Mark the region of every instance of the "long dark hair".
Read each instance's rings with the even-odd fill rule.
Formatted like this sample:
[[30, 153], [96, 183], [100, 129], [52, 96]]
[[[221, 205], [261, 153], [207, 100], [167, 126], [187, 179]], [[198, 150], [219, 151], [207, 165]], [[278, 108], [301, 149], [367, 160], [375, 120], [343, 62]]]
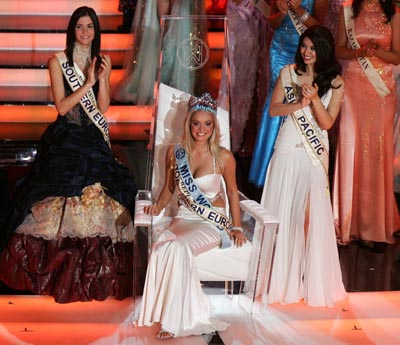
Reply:
[[[387, 19], [387, 24], [391, 19], [395, 12], [395, 9], [394, 2], [389, 0], [379, 0], [379, 3]], [[362, 6], [362, 4], [364, 0], [353, 0], [352, 5], [352, 9], [354, 18], [356, 18], [359, 14], [361, 10]]]
[[321, 25], [315, 25], [308, 28], [300, 37], [295, 57], [295, 61], [296, 65], [295, 70], [297, 74], [301, 74], [306, 71], [306, 65], [301, 54], [301, 45], [306, 37], [312, 41], [316, 54], [316, 60], [314, 69], [316, 74], [313, 83], [318, 84], [318, 95], [321, 97], [332, 87], [331, 82], [337, 75], [341, 75], [342, 68], [335, 56], [335, 45], [333, 37], [330, 31], [325, 27]]
[[65, 52], [67, 56], [69, 63], [73, 66], [73, 52], [76, 39], [75, 34], [75, 29], [77, 21], [82, 17], [86, 16], [90, 17], [92, 21], [94, 26], [95, 34], [91, 47], [91, 58], [98, 56], [100, 52], [101, 40], [101, 33], [99, 21], [96, 12], [91, 7], [83, 6], [76, 9], [71, 16], [67, 29], [66, 46]]

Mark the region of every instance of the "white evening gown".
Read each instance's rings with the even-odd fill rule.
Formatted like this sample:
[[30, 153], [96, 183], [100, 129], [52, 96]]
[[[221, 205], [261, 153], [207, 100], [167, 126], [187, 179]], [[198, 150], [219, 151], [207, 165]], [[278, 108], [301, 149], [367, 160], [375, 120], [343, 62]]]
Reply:
[[[333, 306], [335, 302], [346, 298], [346, 293], [343, 285], [335, 233], [333, 216], [328, 186], [328, 178], [322, 165], [314, 165], [306, 152], [299, 133], [291, 116], [288, 116], [279, 133], [275, 146], [275, 150], [268, 170], [263, 192], [261, 203], [264, 207], [277, 217], [280, 223], [272, 272], [268, 303], [296, 303], [303, 299], [309, 306]], [[309, 200], [309, 225], [307, 239], [304, 230], [306, 201]], [[321, 129], [320, 134], [327, 149], [328, 147], [328, 137], [326, 131]], [[322, 99], [325, 108], [330, 102], [331, 89]], [[293, 78], [297, 78], [296, 74], [292, 73]], [[305, 112], [310, 115], [309, 108]]]
[[[221, 244], [221, 236], [219, 231], [211, 224], [181, 205], [177, 214], [167, 228], [158, 238], [154, 244], [148, 266], [139, 319], [139, 326], [150, 326], [155, 322], [160, 322], [163, 329], [177, 336], [198, 335], [224, 330], [230, 325], [213, 316], [212, 306], [208, 297], [203, 293], [197, 271], [194, 265], [194, 257]], [[194, 179], [206, 196], [211, 199], [219, 193], [221, 184], [221, 174], [210, 174]], [[218, 210], [223, 213], [223, 208]]]

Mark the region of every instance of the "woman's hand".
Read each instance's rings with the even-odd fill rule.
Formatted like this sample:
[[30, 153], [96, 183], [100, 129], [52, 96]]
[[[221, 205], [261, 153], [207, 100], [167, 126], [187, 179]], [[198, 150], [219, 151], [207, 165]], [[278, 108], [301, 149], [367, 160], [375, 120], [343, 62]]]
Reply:
[[110, 76], [111, 72], [112, 65], [110, 56], [107, 54], [102, 54], [101, 57], [101, 62], [98, 73], [98, 79], [106, 78], [108, 80]]
[[301, 0], [288, 0], [288, 6], [294, 10], [301, 6]]
[[314, 101], [319, 97], [318, 94], [318, 84], [310, 85], [303, 83], [302, 86], [302, 94], [303, 96], [302, 101], [304, 100], [309, 101], [307, 105]]
[[245, 234], [244, 235], [243, 231], [237, 230], [232, 230], [230, 233], [230, 238], [234, 243], [236, 247], [240, 247], [244, 245], [247, 241]]
[[104, 79], [108, 80], [110, 76], [112, 67], [111, 60], [109, 55], [101, 55], [101, 58], [100, 65], [96, 78], [96, 64], [99, 58], [98, 57], [94, 57], [88, 69], [87, 78], [86, 82], [92, 87], [96, 82], [97, 80]]
[[309, 106], [311, 104], [311, 100], [305, 97], [302, 97], [299, 103], [301, 105], [301, 109], [302, 108]]
[[370, 39], [364, 47], [365, 54], [368, 58], [369, 57], [377, 56], [379, 47], [379, 45], [374, 39]]
[[285, 15], [287, 14], [289, 8], [287, 0], [277, 0], [276, 3], [276, 5], [279, 11], [280, 12]]
[[95, 69], [97, 58], [95, 57], [91, 62], [89, 66], [87, 74], [86, 82], [91, 88], [96, 82], [96, 76]]
[[160, 214], [161, 210], [157, 204], [156, 202], [156, 204], [148, 205], [144, 206], [143, 210], [145, 214], [152, 216], [156, 216]]

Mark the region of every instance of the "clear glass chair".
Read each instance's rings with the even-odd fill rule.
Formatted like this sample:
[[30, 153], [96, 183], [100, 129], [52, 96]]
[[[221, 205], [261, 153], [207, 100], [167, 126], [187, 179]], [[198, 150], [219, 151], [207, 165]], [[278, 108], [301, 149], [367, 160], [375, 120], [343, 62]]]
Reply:
[[[199, 95], [204, 92], [209, 92], [218, 102], [217, 117], [220, 123], [222, 138], [220, 144], [230, 149], [229, 76], [229, 63], [226, 52], [228, 48], [227, 32], [228, 28], [226, 17], [220, 16], [188, 16], [182, 17], [164, 16], [162, 22], [160, 49], [160, 62], [158, 72], [158, 81], [155, 87], [155, 107], [152, 128], [147, 173], [146, 190], [139, 191], [136, 205], [135, 226], [138, 232], [146, 233], [148, 240], [148, 254], [150, 255], [152, 242], [156, 234], [167, 226], [177, 209], [177, 200], [173, 201], [169, 207], [164, 210], [160, 216], [150, 217], [143, 214], [143, 206], [157, 198], [164, 183], [166, 149], [173, 143], [178, 143], [181, 137], [187, 108], [187, 100], [190, 95]], [[194, 258], [201, 281], [224, 281], [226, 289], [232, 293], [234, 281], [244, 282], [239, 289], [241, 294], [239, 301], [243, 301], [242, 296], [246, 295], [249, 299], [248, 310], [253, 313], [253, 303], [258, 295], [266, 305], [270, 275], [274, 254], [276, 237], [279, 226], [278, 221], [254, 200], [249, 200], [244, 194], [240, 193], [243, 228], [249, 241], [245, 246], [238, 248], [233, 246], [227, 249], [216, 248]]]

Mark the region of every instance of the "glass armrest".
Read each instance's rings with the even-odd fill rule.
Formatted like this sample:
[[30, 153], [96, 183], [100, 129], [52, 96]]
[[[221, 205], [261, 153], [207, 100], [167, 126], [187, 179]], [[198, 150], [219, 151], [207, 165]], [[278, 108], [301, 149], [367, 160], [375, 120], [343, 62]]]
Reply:
[[151, 191], [147, 190], [139, 190], [136, 197], [135, 202], [135, 207], [134, 226], [136, 227], [143, 226], [147, 227], [151, 226], [152, 221], [150, 216], [144, 213], [144, 207], [147, 205], [151, 205], [152, 203]]
[[[248, 199], [241, 196], [240, 204], [241, 212], [241, 220], [242, 226], [249, 241], [253, 241], [256, 230], [257, 231], [261, 228], [266, 224], [278, 224], [277, 219], [271, 215], [268, 211], [257, 202], [253, 200]], [[257, 228], [256, 223], [260, 225]]]

